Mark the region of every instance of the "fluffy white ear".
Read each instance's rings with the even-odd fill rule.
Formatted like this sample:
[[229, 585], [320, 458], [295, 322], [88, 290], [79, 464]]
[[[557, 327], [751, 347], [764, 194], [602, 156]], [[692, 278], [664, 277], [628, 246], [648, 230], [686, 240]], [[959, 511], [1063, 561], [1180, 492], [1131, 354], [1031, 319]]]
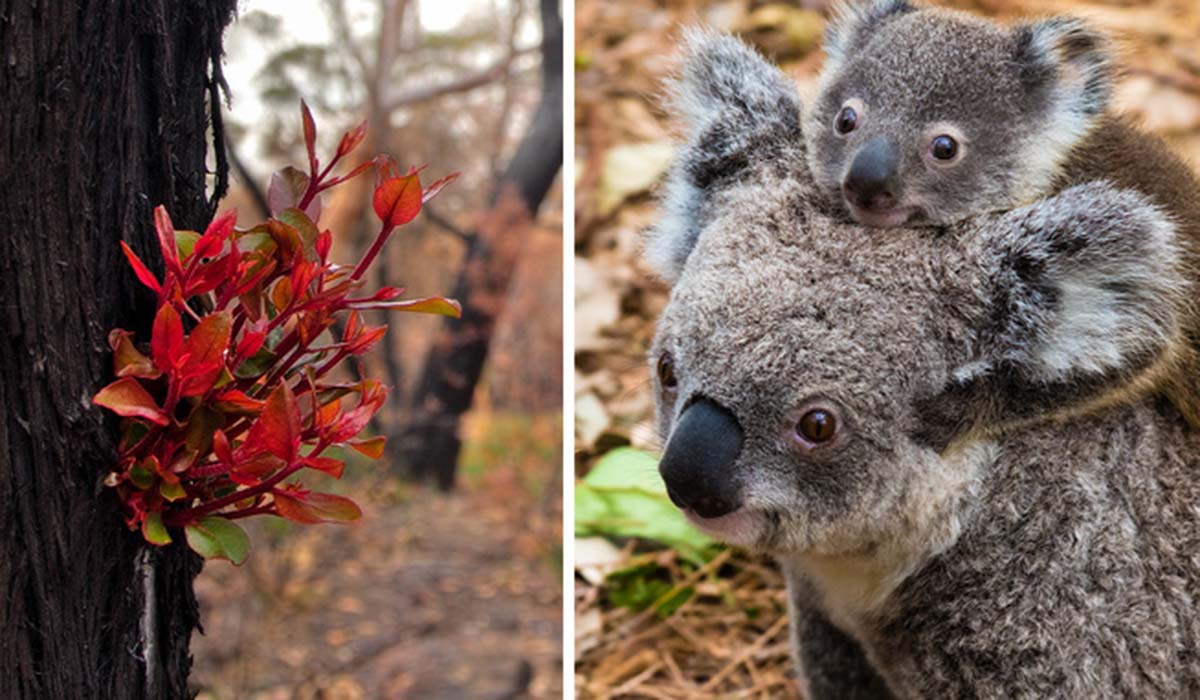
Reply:
[[684, 35], [684, 57], [679, 75], [667, 85], [671, 108], [682, 117], [684, 141], [680, 146], [662, 192], [659, 222], [648, 232], [643, 253], [648, 266], [668, 283], [675, 283], [704, 223], [704, 204], [718, 187], [745, 174], [757, 163], [766, 161], [803, 163], [803, 139], [800, 129], [800, 100], [794, 84], [777, 68], [737, 38], [702, 29], [688, 29]]
[[984, 333], [992, 365], [1017, 365], [1036, 383], [1055, 383], [1077, 375], [1098, 375], [1135, 366], [1160, 353], [1181, 335], [1180, 313], [1188, 284], [1181, 271], [1182, 254], [1175, 226], [1163, 211], [1132, 190], [1119, 190], [1102, 182], [1071, 187], [1061, 194], [1008, 213], [976, 233], [986, 247], [982, 256], [992, 268], [993, 323]]
[[1139, 193], [1098, 182], [1068, 188], [1058, 195], [998, 216], [982, 217], [962, 235], [981, 271], [979, 318], [972, 343], [974, 358], [958, 367], [944, 391], [928, 401], [926, 418], [942, 442], [969, 428], [994, 428], [1067, 410], [1081, 410], [1126, 387], [1148, 388], [1153, 376], [1179, 357], [1185, 342], [1183, 319], [1192, 288], [1182, 269], [1182, 252], [1175, 226], [1166, 214]]
[[1062, 16], [1018, 25], [1013, 29], [1014, 59], [1022, 81], [1031, 92], [1041, 93], [1052, 111], [1056, 128], [1064, 128], [1064, 121], [1088, 121], [1100, 115], [1108, 108], [1111, 98], [1114, 71], [1110, 43], [1105, 35], [1082, 20], [1071, 16]]
[[1013, 30], [1013, 67], [1037, 109], [1041, 109], [1043, 122], [1054, 126], [1025, 144], [1024, 190], [1034, 195], [1045, 192], [1073, 149], [1095, 126], [1110, 106], [1114, 74], [1110, 43], [1104, 35], [1076, 17], [1063, 16], [1017, 25]]

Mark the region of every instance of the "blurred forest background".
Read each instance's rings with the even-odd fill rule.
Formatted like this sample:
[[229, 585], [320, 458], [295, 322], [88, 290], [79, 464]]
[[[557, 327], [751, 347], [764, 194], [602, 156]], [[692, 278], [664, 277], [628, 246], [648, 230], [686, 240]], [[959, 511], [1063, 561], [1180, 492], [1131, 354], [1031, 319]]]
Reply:
[[[299, 103], [302, 97], [314, 111], [319, 131], [318, 153], [330, 154], [340, 133], [368, 119], [367, 139], [352, 157], [392, 154], [401, 166], [428, 164], [426, 183], [456, 169], [463, 175], [389, 242], [367, 287], [404, 286], [410, 297], [441, 293], [465, 305], [461, 321], [399, 313], [366, 320], [391, 327], [386, 339], [365, 360], [363, 371], [390, 386], [389, 401], [369, 430], [389, 437], [387, 454], [377, 462], [350, 457], [346, 475], [329, 489], [351, 495], [363, 506], [364, 519], [350, 526], [297, 527], [278, 519], [253, 525], [254, 553], [241, 569], [212, 562], [196, 582], [205, 634], [195, 636], [193, 684], [202, 700], [256, 699], [553, 698], [561, 696], [562, 232], [561, 193], [561, 16], [554, 0], [244, 0], [225, 40], [230, 96], [221, 113], [232, 185], [222, 208], [237, 206], [241, 227], [263, 220], [268, 179], [277, 168], [305, 162]], [[355, 261], [377, 225], [370, 202], [373, 183], [368, 175], [339, 188], [325, 202], [321, 225], [334, 231], [333, 260]]]
[[[579, 0], [576, 5], [576, 120], [577, 202], [575, 243], [576, 499], [576, 685], [579, 698], [799, 698], [790, 678], [783, 584], [770, 562], [719, 548], [690, 529], [666, 499], [656, 469], [657, 438], [654, 432], [646, 353], [667, 294], [638, 263], [640, 235], [654, 219], [653, 190], [670, 162], [672, 121], [660, 106], [661, 83], [674, 67], [680, 26], [701, 23], [741, 35], [779, 63], [808, 93], [824, 58], [820, 47], [829, 3], [823, 0], [793, 2], [652, 0]], [[941, 0], [933, 3], [1006, 19], [1069, 12], [1086, 16], [1120, 40], [1124, 72], [1117, 95], [1117, 106], [1169, 141], [1192, 164], [1200, 167], [1200, 3], [1190, 0]]]

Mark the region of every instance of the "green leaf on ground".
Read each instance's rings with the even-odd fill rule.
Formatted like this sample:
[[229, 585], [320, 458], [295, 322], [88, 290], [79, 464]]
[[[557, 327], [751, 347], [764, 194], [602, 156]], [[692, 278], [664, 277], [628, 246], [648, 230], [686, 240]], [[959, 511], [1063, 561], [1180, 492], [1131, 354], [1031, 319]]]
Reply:
[[685, 586], [672, 593], [674, 585], [664, 568], [652, 562], [648, 562], [629, 567], [612, 573], [606, 579], [605, 594], [611, 603], [617, 606], [640, 612], [654, 606], [656, 614], [663, 618], [668, 617], [694, 595], [695, 589], [691, 586]]
[[575, 532], [577, 536], [599, 535], [622, 538], [631, 537], [654, 541], [673, 547], [690, 559], [701, 561], [710, 559], [717, 543], [692, 527], [683, 515], [670, 501], [657, 471], [657, 458], [649, 453], [632, 448], [623, 447], [613, 450], [602, 457], [584, 479], [577, 484], [575, 495]]

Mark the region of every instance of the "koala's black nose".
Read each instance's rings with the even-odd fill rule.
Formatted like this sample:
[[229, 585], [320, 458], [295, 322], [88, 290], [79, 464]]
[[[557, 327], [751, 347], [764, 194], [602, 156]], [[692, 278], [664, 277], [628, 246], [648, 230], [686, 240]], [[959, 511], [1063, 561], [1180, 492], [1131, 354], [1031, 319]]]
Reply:
[[871, 208], [883, 209], [893, 206], [896, 200], [898, 153], [896, 145], [885, 137], [875, 137], [868, 141], [855, 156], [850, 168], [843, 182], [843, 189], [848, 199], [856, 205]]
[[739, 486], [732, 468], [741, 451], [743, 440], [743, 432], [735, 416], [727, 409], [708, 399], [699, 399], [688, 406], [680, 416], [659, 465], [659, 470], [673, 503], [681, 508], [689, 508], [701, 517], [712, 518], [732, 512], [740, 506]]

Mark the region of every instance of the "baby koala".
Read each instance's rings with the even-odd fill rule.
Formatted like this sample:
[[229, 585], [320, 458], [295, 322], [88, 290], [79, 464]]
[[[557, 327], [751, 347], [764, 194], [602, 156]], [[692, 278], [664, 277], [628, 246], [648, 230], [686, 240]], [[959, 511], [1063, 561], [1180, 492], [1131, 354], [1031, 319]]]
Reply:
[[[1011, 210], [1078, 184], [1100, 180], [1145, 194], [1172, 218], [1184, 243], [1189, 281], [1200, 280], [1200, 180], [1160, 139], [1144, 133], [1109, 108], [1113, 71], [1107, 39], [1076, 18], [1058, 17], [1009, 26], [961, 12], [917, 6], [906, 0], [876, 0], [845, 5], [831, 24], [826, 43], [828, 58], [816, 96], [804, 115], [809, 167], [819, 189], [828, 195], [834, 210], [870, 227], [949, 225], [981, 213]], [[1200, 309], [1185, 308], [1185, 336], [1155, 381], [1195, 426], [1200, 426], [1200, 364], [1195, 360], [1200, 343]]]

